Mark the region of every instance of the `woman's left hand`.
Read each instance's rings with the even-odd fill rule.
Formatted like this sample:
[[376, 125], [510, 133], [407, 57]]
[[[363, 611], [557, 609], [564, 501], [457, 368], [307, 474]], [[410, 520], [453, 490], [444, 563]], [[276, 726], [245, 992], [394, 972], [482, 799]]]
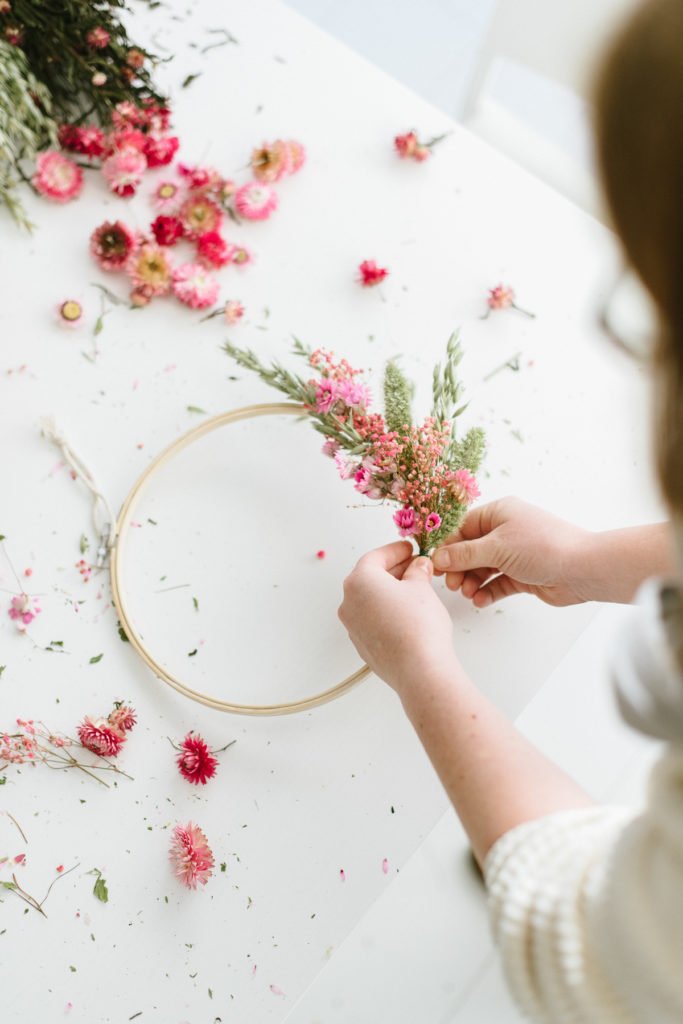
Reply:
[[355, 568], [344, 582], [344, 598], [338, 614], [358, 652], [376, 674], [383, 679], [403, 697], [411, 688], [419, 686], [422, 679], [433, 674], [441, 674], [457, 663], [452, 641], [452, 626], [449, 614], [431, 585], [433, 570], [431, 560], [424, 557], [412, 558], [412, 547], [409, 542], [399, 541], [370, 552], [362, 557]]

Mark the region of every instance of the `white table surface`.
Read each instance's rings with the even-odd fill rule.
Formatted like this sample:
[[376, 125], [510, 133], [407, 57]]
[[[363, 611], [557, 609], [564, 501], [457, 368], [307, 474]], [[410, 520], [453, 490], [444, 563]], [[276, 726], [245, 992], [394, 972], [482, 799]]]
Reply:
[[[392, 692], [372, 678], [340, 700], [308, 714], [277, 719], [232, 719], [190, 703], [155, 680], [117, 634], [104, 580], [83, 585], [75, 568], [80, 534], [91, 533], [89, 501], [38, 434], [39, 417], [52, 412], [118, 508], [152, 455], [197, 421], [188, 403], [213, 412], [272, 397], [262, 385], [235, 372], [219, 349], [225, 331], [169, 301], [135, 314], [119, 307], [108, 315], [94, 364], [81, 356], [93, 343], [87, 332], [63, 332], [54, 325], [53, 306], [74, 292], [83, 296], [91, 325], [99, 309], [92, 280], [118, 286], [90, 264], [86, 240], [94, 225], [116, 215], [142, 226], [151, 218], [145, 194], [123, 204], [92, 179], [79, 202], [62, 208], [27, 198], [37, 231], [28, 238], [4, 223], [0, 262], [0, 423], [4, 469], [0, 527], [17, 570], [32, 567], [31, 592], [42, 594], [43, 611], [31, 632], [39, 645], [61, 638], [68, 655], [37, 650], [0, 614], [0, 706], [4, 728], [18, 716], [44, 719], [70, 733], [83, 714], [105, 712], [115, 698], [130, 698], [141, 719], [120, 762], [136, 778], [107, 792], [85, 777], [42, 770], [8, 771], [0, 806], [19, 820], [30, 841], [25, 849], [9, 819], [0, 816], [0, 854], [28, 853], [19, 878], [30, 892], [43, 893], [58, 864], [81, 866], [54, 888], [43, 919], [9, 895], [0, 906], [0, 977], [4, 1022], [47, 1021], [144, 1022], [282, 1021], [374, 901], [397, 884], [398, 873], [447, 811], [447, 801]], [[134, 23], [178, 56], [161, 73], [170, 86], [184, 160], [209, 162], [237, 175], [253, 145], [274, 137], [301, 138], [310, 153], [305, 169], [281, 188], [281, 207], [269, 223], [242, 227], [238, 236], [257, 251], [257, 263], [239, 276], [225, 272], [222, 298], [242, 298], [251, 320], [230, 333], [234, 341], [257, 346], [264, 357], [286, 358], [290, 335], [333, 348], [377, 375], [385, 358], [399, 353], [417, 384], [416, 407], [427, 412], [431, 368], [453, 327], [462, 326], [470, 420], [488, 427], [491, 449], [482, 483], [484, 500], [512, 491], [594, 528], [646, 520], [658, 512], [648, 466], [642, 380], [597, 340], [594, 305], [617, 260], [608, 232], [394, 82], [273, 0], [242, 4], [201, 1], [141, 13]], [[176, 551], [182, 524], [148, 539], [178, 583], [185, 547], [202, 588], [200, 620], [189, 604], [148, 602], [151, 617], [168, 618], [168, 644], [181, 634], [180, 659], [201, 639], [210, 660], [218, 608], [226, 628], [247, 639], [235, 657], [252, 656], [284, 686], [322, 662], [333, 680], [355, 662], [335, 618], [342, 578], [363, 550], [394, 537], [388, 512], [362, 512], [321, 462], [315, 488], [300, 499], [301, 518], [259, 507], [253, 537], [263, 528], [264, 550], [218, 532], [211, 482], [198, 483], [194, 514], [179, 479], [178, 507], [188, 512], [192, 541]], [[517, 717], [595, 615], [593, 607], [555, 611], [522, 598], [482, 614], [444, 591], [463, 663], [505, 713]], [[228, 864], [201, 893], [184, 892], [169, 874], [167, 854], [170, 827], [191, 818], [204, 827], [219, 862]], [[198, 793], [176, 775], [166, 736], [178, 737], [196, 728], [215, 746], [237, 737], [215, 780]], [[414, 126], [426, 135], [454, 132], [425, 166], [401, 163], [392, 155], [392, 135]], [[442, 875], [458, 913], [483, 935], [482, 894], [467, 874]], [[506, 313], [480, 320], [487, 289], [501, 279], [511, 283], [537, 320]], [[287, 630], [265, 617], [245, 573], [253, 552], [265, 596], [278, 587], [291, 622]], [[354, 284], [355, 267], [367, 257], [391, 267], [382, 295]], [[460, 939], [443, 1005], [472, 981], [468, 940]], [[226, 25], [240, 43], [199, 55], [208, 29]], [[94, 900], [88, 869], [101, 868], [111, 891], [107, 906]], [[519, 350], [523, 369], [483, 377]], [[301, 449], [284, 430], [276, 440], [285, 459]], [[0, 587], [14, 589], [8, 566], [0, 564]], [[282, 635], [290, 646], [272, 652], [269, 637]], [[188, 73], [203, 72], [186, 91], [177, 88]], [[329, 552], [323, 564], [311, 556], [321, 546]]]

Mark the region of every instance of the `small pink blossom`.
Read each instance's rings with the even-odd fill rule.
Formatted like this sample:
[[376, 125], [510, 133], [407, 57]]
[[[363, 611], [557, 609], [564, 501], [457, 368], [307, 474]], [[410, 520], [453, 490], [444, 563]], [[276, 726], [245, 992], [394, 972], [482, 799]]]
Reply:
[[354, 488], [360, 493], [364, 494], [368, 492], [372, 486], [373, 482], [373, 477], [371, 472], [365, 465], [361, 465], [354, 474]]
[[322, 453], [330, 458], [334, 458], [340, 447], [339, 442], [329, 436], [325, 441], [321, 449]]
[[293, 174], [299, 171], [305, 162], [306, 158], [306, 151], [303, 145], [299, 142], [295, 140], [289, 140], [285, 143], [289, 150], [291, 167], [289, 173]]
[[428, 533], [435, 531], [441, 524], [441, 518], [439, 514], [435, 512], [432, 512], [427, 515], [424, 525], [424, 530]]
[[202, 233], [197, 240], [197, 255], [202, 262], [214, 267], [221, 267], [232, 261], [232, 247], [221, 235], [216, 229]]
[[184, 779], [195, 785], [205, 785], [215, 775], [219, 762], [213, 755], [203, 738], [193, 732], [189, 732], [182, 742], [180, 751], [176, 759], [179, 770]]
[[218, 281], [202, 265], [186, 263], [173, 270], [172, 281], [173, 292], [180, 301], [192, 308], [201, 309], [213, 305], [217, 300], [220, 288]]
[[176, 205], [179, 201], [182, 194], [180, 186], [171, 181], [164, 181], [159, 184], [152, 195], [152, 201], [155, 207], [161, 212], [168, 213], [175, 209]]
[[77, 728], [77, 734], [83, 747], [103, 757], [116, 757], [126, 740], [125, 734], [115, 727], [106, 719], [86, 716], [83, 721]]
[[474, 500], [480, 496], [480, 491], [475, 477], [467, 469], [463, 468], [456, 471], [453, 475], [450, 482], [450, 489], [452, 494], [460, 504], [469, 504]]
[[148, 166], [144, 155], [134, 148], [130, 147], [115, 152], [105, 160], [102, 166], [102, 172], [111, 190], [122, 198], [134, 195]]
[[204, 832], [191, 822], [184, 826], [178, 825], [174, 828], [171, 841], [170, 858], [175, 876], [180, 881], [188, 888], [196, 889], [198, 884], [205, 885], [211, 876], [214, 863], [214, 857]]
[[341, 479], [350, 479], [355, 473], [358, 468], [358, 462], [346, 456], [339, 450], [334, 456], [334, 460]]
[[125, 733], [131, 731], [137, 723], [137, 716], [135, 711], [132, 707], [121, 702], [116, 702], [114, 708], [108, 717], [108, 721], [112, 727], [120, 732]]
[[144, 243], [132, 253], [127, 262], [125, 269], [133, 284], [136, 292], [144, 293], [148, 300], [154, 296], [158, 296], [166, 294], [170, 291], [172, 282], [172, 267], [165, 248], [151, 243]]
[[230, 261], [233, 265], [243, 267], [253, 262], [254, 258], [250, 250], [241, 245], [232, 245], [230, 252]]
[[487, 301], [490, 310], [500, 310], [509, 308], [514, 304], [515, 296], [515, 292], [511, 287], [500, 284], [489, 290]]
[[110, 34], [103, 26], [96, 26], [87, 33], [86, 40], [89, 46], [95, 49], [101, 49], [106, 48], [110, 41]]
[[239, 214], [249, 220], [260, 220], [267, 219], [278, 206], [278, 197], [276, 191], [268, 184], [256, 182], [250, 182], [237, 189], [234, 199], [235, 206]]
[[359, 266], [359, 281], [363, 287], [370, 287], [378, 285], [387, 277], [389, 273], [388, 269], [379, 267], [375, 260], [365, 260]]
[[316, 393], [315, 410], [321, 414], [326, 414], [330, 412], [337, 401], [338, 395], [338, 387], [337, 382], [327, 378], [323, 378], [315, 383]]
[[179, 216], [182, 221], [189, 239], [197, 239], [208, 232], [217, 232], [222, 222], [223, 214], [219, 206], [212, 200], [201, 194], [191, 195], [184, 201], [180, 209]]
[[63, 203], [75, 198], [80, 194], [83, 183], [83, 176], [82, 169], [73, 161], [56, 150], [49, 150], [39, 154], [36, 160], [36, 170], [32, 180], [34, 186], [39, 193], [53, 201]]
[[241, 320], [245, 311], [244, 306], [237, 300], [230, 300], [225, 304], [224, 311], [224, 317], [225, 321], [229, 326], [233, 326]]
[[61, 326], [69, 328], [77, 327], [82, 322], [84, 310], [81, 302], [73, 298], [65, 300], [58, 304], [57, 309], [58, 321]]
[[371, 397], [369, 388], [352, 380], [341, 380], [337, 386], [337, 397], [341, 399], [346, 405], [355, 410], [362, 410], [370, 405]]
[[15, 621], [17, 628], [22, 631], [32, 622], [41, 611], [39, 599], [25, 593], [21, 593], [23, 594], [12, 597], [8, 613], [10, 618]]
[[398, 529], [400, 536], [407, 537], [419, 532], [419, 524], [413, 507], [406, 507], [396, 511], [393, 517], [394, 522]]

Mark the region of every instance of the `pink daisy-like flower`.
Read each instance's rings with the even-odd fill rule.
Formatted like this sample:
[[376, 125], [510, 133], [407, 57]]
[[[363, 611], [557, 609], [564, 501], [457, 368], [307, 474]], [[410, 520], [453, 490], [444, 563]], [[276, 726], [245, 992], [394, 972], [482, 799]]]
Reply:
[[220, 174], [215, 168], [195, 166], [194, 167], [186, 165], [181, 162], [177, 166], [178, 173], [186, 180], [187, 187], [193, 191], [203, 191], [217, 189], [222, 185], [223, 180]]
[[91, 48], [98, 49], [106, 48], [110, 41], [110, 34], [103, 26], [96, 26], [87, 33], [86, 37], [86, 41]]
[[158, 244], [164, 246], [172, 246], [176, 244], [178, 240], [182, 238], [184, 234], [184, 228], [180, 219], [174, 216], [161, 214], [151, 223], [151, 229]]
[[126, 127], [110, 132], [105, 139], [105, 145], [104, 154], [108, 157], [116, 153], [131, 149], [135, 150], [144, 155], [144, 153], [147, 137], [141, 130], [133, 127]]
[[118, 220], [114, 222], [105, 222], [95, 229], [90, 238], [90, 252], [103, 270], [111, 271], [122, 270], [137, 247], [138, 242], [133, 232], [122, 222]]
[[230, 262], [236, 266], [243, 267], [253, 262], [254, 257], [250, 250], [241, 245], [232, 245], [230, 252]]
[[334, 461], [340, 476], [342, 480], [350, 479], [354, 475], [358, 468], [358, 462], [344, 455], [341, 451], [337, 451], [334, 456]]
[[183, 741], [177, 759], [177, 763], [181, 776], [194, 785], [204, 785], [215, 775], [219, 762], [212, 754], [202, 737], [190, 731]]
[[233, 326], [241, 320], [245, 312], [244, 306], [237, 300], [230, 300], [225, 304], [224, 311], [224, 317], [225, 321], [229, 326]]
[[125, 100], [116, 105], [114, 112], [112, 114], [112, 123], [116, 129], [136, 126], [145, 123], [146, 119], [145, 111], [129, 100]]
[[148, 166], [151, 168], [168, 165], [172, 160], [179, 147], [179, 139], [174, 136], [155, 137], [147, 136], [145, 144], [144, 153], [146, 157]]
[[166, 251], [162, 247], [149, 243], [144, 243], [131, 254], [127, 262], [125, 269], [136, 289], [143, 289], [148, 298], [166, 294], [170, 291], [172, 283], [172, 267]]
[[221, 267], [232, 261], [232, 247], [221, 235], [218, 231], [213, 230], [205, 232], [198, 237], [197, 244], [197, 254], [202, 263], [215, 267]]
[[135, 711], [132, 707], [121, 702], [116, 702], [114, 709], [109, 715], [108, 720], [111, 726], [119, 732], [124, 733], [131, 731], [137, 723], [137, 716]]
[[331, 458], [334, 458], [340, 447], [339, 442], [332, 438], [328, 437], [325, 441], [321, 449], [321, 453]]
[[153, 292], [146, 286], [138, 286], [130, 291], [130, 299], [131, 305], [135, 308], [142, 308], [148, 305], [151, 301], [153, 297]]
[[36, 170], [32, 180], [34, 186], [39, 193], [53, 201], [63, 203], [75, 198], [79, 195], [83, 184], [83, 174], [81, 168], [73, 161], [56, 150], [49, 150], [39, 154], [36, 160]]
[[276, 191], [268, 184], [256, 182], [251, 182], [242, 186], [236, 191], [234, 199], [235, 206], [239, 214], [250, 220], [260, 220], [267, 219], [278, 206], [278, 197]]
[[76, 326], [82, 321], [84, 309], [81, 303], [75, 299], [71, 298], [65, 300], [58, 305], [57, 310], [58, 318], [60, 325], [71, 328]]
[[205, 885], [212, 874], [212, 869], [214, 865], [214, 858], [207, 839], [203, 831], [191, 822], [184, 826], [177, 825], [174, 829], [171, 842], [170, 857], [174, 873], [177, 879], [183, 883], [187, 888], [196, 889], [198, 884]]
[[122, 198], [134, 195], [147, 167], [146, 157], [135, 148], [129, 147], [115, 152], [105, 160], [102, 166], [102, 172], [111, 190]]
[[328, 378], [323, 378], [315, 383], [316, 391], [316, 397], [315, 408], [318, 413], [325, 414], [329, 413], [335, 404], [338, 398], [338, 389], [339, 385], [334, 381]]
[[450, 481], [449, 487], [453, 495], [460, 504], [469, 504], [481, 495], [475, 476], [465, 468], [461, 468], [454, 473]]
[[18, 629], [22, 631], [32, 622], [41, 611], [39, 599], [25, 593], [12, 597], [8, 614], [10, 618], [14, 621]]
[[418, 532], [418, 521], [414, 509], [410, 507], [406, 507], [396, 511], [393, 517], [393, 520], [398, 529], [399, 533], [402, 537], [408, 537]]
[[83, 721], [77, 728], [77, 733], [82, 746], [94, 753], [106, 757], [116, 757], [126, 740], [125, 735], [117, 729], [113, 727], [107, 719], [86, 716]]
[[511, 287], [500, 284], [489, 290], [487, 301], [490, 310], [497, 310], [509, 308], [514, 304], [515, 296], [515, 292]]
[[371, 396], [369, 388], [352, 380], [342, 380], [337, 385], [337, 397], [341, 399], [348, 407], [358, 411], [367, 408], [370, 404], [371, 400]]
[[159, 184], [152, 195], [152, 201], [155, 207], [163, 212], [167, 212], [171, 209], [174, 209], [182, 196], [182, 191], [179, 185], [171, 181], [164, 181]]
[[216, 302], [219, 292], [219, 283], [202, 265], [187, 263], [176, 268], [173, 272], [172, 288], [174, 293], [179, 300], [192, 308], [201, 309], [211, 306]]
[[267, 143], [253, 150], [251, 158], [251, 165], [254, 176], [259, 181], [269, 183], [278, 181], [292, 171], [292, 155], [288, 144], [280, 140], [271, 144]]
[[370, 287], [375, 286], [382, 282], [389, 274], [388, 268], [380, 268], [374, 260], [365, 260], [359, 266], [359, 281], [363, 287]]
[[131, 47], [126, 54], [126, 62], [128, 66], [135, 70], [139, 70], [144, 65], [145, 59], [144, 53], [136, 47]]
[[105, 137], [103, 131], [95, 126], [79, 126], [67, 124], [61, 124], [58, 129], [58, 139], [62, 148], [70, 151], [97, 158], [103, 154]]
[[221, 209], [214, 201], [201, 194], [189, 196], [183, 203], [180, 209], [179, 214], [189, 238], [195, 239], [206, 233], [216, 231], [220, 228], [223, 216]]
[[394, 140], [395, 148], [400, 158], [412, 158], [419, 144], [416, 133], [411, 131], [402, 135], [397, 135]]
[[435, 531], [440, 526], [442, 521], [440, 515], [435, 512], [431, 512], [426, 516], [424, 527], [425, 531], [429, 533]]
[[356, 471], [354, 475], [354, 487], [359, 493], [366, 494], [373, 486], [373, 475], [369, 468], [362, 464]]

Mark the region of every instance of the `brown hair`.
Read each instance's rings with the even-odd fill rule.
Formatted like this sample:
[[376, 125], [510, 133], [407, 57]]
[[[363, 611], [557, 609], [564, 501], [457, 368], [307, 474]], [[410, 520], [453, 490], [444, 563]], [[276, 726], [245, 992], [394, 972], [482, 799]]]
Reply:
[[611, 43], [599, 71], [595, 89], [597, 154], [610, 213], [630, 263], [653, 296], [659, 312], [661, 331], [656, 343], [657, 457], [660, 478], [666, 498], [680, 524], [683, 517], [683, 0], [646, 0]]

